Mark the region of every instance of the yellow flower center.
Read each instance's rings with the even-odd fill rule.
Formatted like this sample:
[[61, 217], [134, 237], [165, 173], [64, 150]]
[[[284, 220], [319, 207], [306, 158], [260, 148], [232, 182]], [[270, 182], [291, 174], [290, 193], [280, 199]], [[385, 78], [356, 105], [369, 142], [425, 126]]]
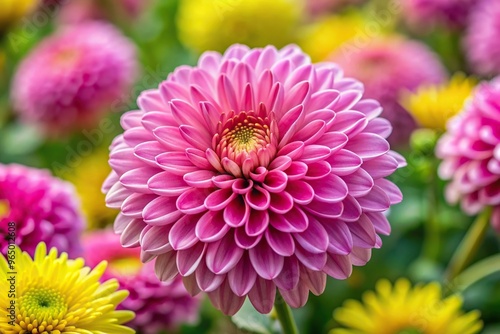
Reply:
[[8, 201], [6, 200], [0, 200], [0, 218], [6, 217], [9, 215], [10, 211], [10, 206]]
[[60, 334], [66, 328], [67, 321], [63, 320], [68, 309], [65, 299], [59, 292], [53, 289], [44, 287], [41, 288], [37, 287], [29, 290], [19, 298], [19, 307], [20, 311], [17, 317], [17, 323], [21, 329], [19, 333], [28, 334]]
[[251, 170], [259, 166], [267, 167], [267, 165], [272, 159], [276, 152], [278, 144], [277, 140], [278, 136], [278, 130], [273, 113], [267, 114], [266, 108], [262, 106], [258, 112], [252, 111], [247, 112], [243, 111], [238, 114], [232, 112], [221, 116], [218, 133], [213, 137], [214, 149], [219, 158], [227, 158], [233, 161], [241, 168], [245, 162], [247, 168]]

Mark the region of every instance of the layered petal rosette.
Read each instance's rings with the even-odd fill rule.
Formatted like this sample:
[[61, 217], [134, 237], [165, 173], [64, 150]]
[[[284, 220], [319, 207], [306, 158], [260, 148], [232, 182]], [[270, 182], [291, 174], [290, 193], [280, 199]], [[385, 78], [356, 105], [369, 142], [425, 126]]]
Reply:
[[55, 247], [61, 252], [66, 252], [71, 258], [81, 255], [80, 237], [84, 227], [84, 221], [75, 189], [70, 183], [54, 177], [47, 171], [15, 164], [7, 165], [0, 164], [0, 232], [2, 236], [7, 236], [10, 230], [9, 223], [15, 223], [15, 240], [8, 240], [4, 237], [0, 238], [0, 252], [6, 254], [9, 243], [14, 243], [29, 254], [33, 255], [38, 244], [42, 241], [46, 243], [48, 247]]
[[401, 201], [400, 189], [384, 178], [404, 164], [404, 159], [390, 150], [386, 137], [392, 132], [390, 122], [378, 117], [382, 110], [377, 101], [363, 98], [363, 85], [356, 80], [344, 77], [340, 68], [332, 63], [311, 64], [310, 59], [298, 47], [290, 46], [277, 50], [271, 46], [257, 50], [235, 44], [223, 54], [208, 52], [202, 55], [196, 67], [180, 66], [156, 89], [143, 92], [138, 101], [141, 110], [129, 112], [122, 117], [123, 134], [116, 138], [111, 147], [110, 164], [113, 170], [104, 185], [108, 206], [122, 209], [114, 224], [124, 247], [141, 247], [144, 262], [156, 257], [156, 273], [162, 281], [181, 275], [190, 293], [207, 292], [213, 304], [227, 314], [235, 314], [247, 296], [259, 312], [267, 314], [272, 308], [277, 288], [288, 304], [298, 308], [306, 303], [309, 291], [319, 295], [324, 291], [327, 275], [343, 280], [350, 275], [353, 265], [363, 265], [369, 260], [372, 248], [381, 247], [380, 234], [389, 234], [390, 227], [384, 213], [393, 204]]
[[140, 260], [140, 249], [123, 248], [120, 243], [120, 236], [108, 230], [90, 232], [84, 239], [84, 257], [87, 264], [92, 268], [103, 261], [108, 261], [108, 267], [101, 280], [117, 279], [121, 288], [130, 292], [129, 296], [119, 305], [118, 309], [134, 311], [136, 317], [126, 325], [144, 334], [158, 334], [165, 330], [175, 331], [182, 323], [192, 323], [197, 321], [200, 302], [200, 299], [191, 297], [183, 286], [181, 276], [169, 282], [162, 282], [157, 279], [154, 269], [154, 261], [143, 265]]
[[491, 221], [496, 230], [500, 232], [500, 106], [499, 102], [500, 96], [500, 78], [490, 83], [484, 83], [478, 86], [473, 94], [471, 101], [465, 105], [465, 109], [447, 124], [447, 131], [438, 143], [436, 154], [443, 159], [439, 171], [440, 176], [445, 179], [452, 179], [446, 190], [446, 198], [451, 204], [460, 202], [463, 211], [471, 215], [477, 214], [489, 206], [493, 207], [493, 215]]
[[13, 79], [11, 93], [14, 107], [24, 121], [41, 127], [50, 135], [66, 133], [76, 129], [94, 126], [104, 114], [123, 102], [136, 77], [138, 68], [135, 45], [111, 24], [96, 21], [66, 26], [42, 41], [21, 63]]

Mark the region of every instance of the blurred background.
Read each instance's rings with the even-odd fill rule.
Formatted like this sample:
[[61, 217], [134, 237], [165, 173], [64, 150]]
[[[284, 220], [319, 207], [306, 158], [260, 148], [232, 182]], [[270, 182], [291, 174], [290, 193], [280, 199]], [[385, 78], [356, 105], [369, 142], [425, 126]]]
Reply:
[[[455, 289], [442, 279], [445, 269], [454, 251], [473, 219], [444, 200], [444, 183], [437, 175], [438, 160], [433, 153], [436, 142], [445, 129], [446, 120], [461, 110], [464, 102], [480, 81], [493, 79], [500, 71], [500, 46], [498, 42], [500, 10], [494, 0], [419, 0], [55, 0], [0, 0], [0, 164], [16, 163], [49, 170], [57, 177], [72, 183], [77, 191], [86, 221], [86, 232], [109, 228], [118, 212], [105, 207], [101, 186], [111, 169], [108, 165], [108, 147], [115, 136], [122, 132], [119, 119], [122, 113], [137, 108], [136, 99], [140, 92], [157, 86], [179, 65], [195, 65], [199, 55], [206, 50], [224, 51], [231, 44], [240, 43], [255, 47], [271, 44], [279, 48], [291, 43], [298, 44], [315, 62], [334, 61], [342, 66], [346, 74], [363, 81], [367, 97], [377, 98], [384, 107], [383, 115], [393, 123], [394, 131], [390, 138], [392, 146], [407, 158], [408, 166], [391, 177], [403, 191], [404, 201], [390, 210], [392, 234], [383, 238], [383, 247], [373, 252], [372, 260], [365, 267], [355, 268], [351, 278], [344, 281], [329, 279], [325, 293], [321, 297], [311, 296], [306, 307], [293, 311], [302, 333], [326, 333], [337, 325], [332, 317], [333, 310], [349, 298], [358, 299], [364, 291], [373, 289], [378, 279], [407, 277], [414, 282], [439, 281], [449, 290]], [[485, 326], [483, 333], [500, 333], [500, 274], [494, 274], [464, 290], [464, 310], [480, 309]], [[243, 332], [203, 300], [200, 315], [186, 324], [176, 324], [167, 333], [232, 333]], [[490, 229], [474, 260], [499, 252], [498, 236]]]

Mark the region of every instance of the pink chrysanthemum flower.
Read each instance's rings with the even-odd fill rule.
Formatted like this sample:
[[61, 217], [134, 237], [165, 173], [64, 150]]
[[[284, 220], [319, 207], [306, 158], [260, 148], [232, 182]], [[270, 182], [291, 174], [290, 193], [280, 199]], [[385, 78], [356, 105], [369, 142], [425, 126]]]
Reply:
[[427, 29], [433, 26], [442, 26], [455, 29], [464, 27], [467, 21], [469, 13], [475, 4], [477, 0], [406, 0], [401, 2], [403, 12], [403, 16], [409, 25], [418, 30]]
[[67, 27], [45, 40], [24, 59], [17, 72], [13, 83], [12, 96], [15, 107], [25, 121], [41, 125], [50, 133], [57, 132], [67, 132], [74, 129], [93, 125], [103, 113], [111, 109], [113, 104], [120, 99], [133, 82], [136, 72], [136, 57], [134, 45], [111, 25], [105, 23], [94, 22]]
[[116, 138], [111, 147], [110, 164], [113, 170], [104, 185], [108, 206], [122, 209], [114, 225], [125, 247], [141, 246], [143, 261], [156, 257], [156, 273], [162, 281], [181, 275], [187, 290], [194, 294], [201, 290], [207, 292], [213, 304], [227, 314], [235, 314], [247, 295], [258, 312], [267, 313], [272, 309], [276, 288], [280, 291], [286, 302], [294, 307], [304, 306], [310, 290], [317, 295], [324, 291], [327, 275], [340, 279], [349, 277], [353, 265], [363, 265], [369, 260], [372, 248], [381, 247], [380, 234], [389, 234], [390, 228], [384, 213], [392, 204], [402, 201], [399, 189], [385, 178], [404, 163], [404, 159], [390, 150], [386, 138], [391, 132], [391, 124], [378, 116], [383, 110], [375, 100], [363, 99], [363, 85], [356, 80], [344, 77], [338, 66], [332, 63], [311, 64], [310, 59], [297, 47], [252, 49], [235, 44], [222, 55], [214, 52], [203, 53], [196, 67], [180, 66], [156, 89], [143, 92], [138, 101], [140, 110], [127, 113], [122, 118], [123, 134]]
[[[61, 252], [66, 252], [73, 258], [81, 255], [80, 235], [83, 230], [84, 224], [78, 200], [74, 187], [69, 183], [54, 177], [47, 171], [14, 164], [10, 165], [0, 165], [0, 234], [7, 237], [9, 229], [9, 223], [14, 222], [15, 244], [32, 256], [38, 243], [43, 241], [50, 247], [55, 247]], [[3, 237], [0, 240], [0, 250], [5, 254], [8, 244], [13, 242]]]
[[120, 305], [117, 309], [132, 310], [137, 316], [127, 325], [144, 334], [157, 334], [166, 329], [174, 330], [183, 323], [192, 323], [197, 321], [200, 300], [190, 296], [184, 287], [180, 277], [168, 282], [160, 282], [155, 274], [153, 261], [143, 265], [140, 260], [140, 249], [123, 248], [120, 243], [120, 236], [115, 234], [111, 231], [102, 230], [88, 234], [84, 239], [84, 257], [88, 266], [93, 267], [104, 261], [108, 261], [108, 267], [102, 279], [104, 281], [115, 278], [119, 281], [120, 288], [128, 290], [130, 294]]
[[498, 37], [500, 34], [500, 26], [498, 23], [500, 19], [500, 2], [487, 0], [485, 1], [479, 1], [470, 15], [470, 20], [465, 37], [464, 50], [473, 69], [476, 73], [483, 75], [496, 75], [500, 74], [500, 45], [498, 42]]
[[412, 117], [399, 103], [400, 94], [404, 91], [414, 91], [421, 85], [425, 83], [442, 83], [446, 78], [446, 73], [437, 56], [428, 47], [421, 43], [394, 36], [380, 38], [364, 44], [359, 48], [354, 43], [347, 43], [334, 54], [331, 59], [339, 64], [344, 69], [345, 74], [359, 79], [365, 86], [365, 96], [379, 101], [384, 109], [383, 116], [389, 120], [394, 128], [394, 132], [389, 139], [393, 144], [403, 144], [407, 143], [409, 136], [416, 125]]
[[500, 232], [500, 106], [499, 102], [500, 96], [500, 79], [480, 85], [476, 90], [471, 101], [466, 105], [464, 111], [450, 120], [447, 126], [447, 132], [440, 140], [437, 147], [437, 156], [443, 159], [439, 172], [442, 178], [452, 180], [447, 188], [446, 195], [448, 202], [455, 203], [460, 201], [463, 211], [471, 215], [477, 214], [489, 205], [494, 208], [491, 223]]

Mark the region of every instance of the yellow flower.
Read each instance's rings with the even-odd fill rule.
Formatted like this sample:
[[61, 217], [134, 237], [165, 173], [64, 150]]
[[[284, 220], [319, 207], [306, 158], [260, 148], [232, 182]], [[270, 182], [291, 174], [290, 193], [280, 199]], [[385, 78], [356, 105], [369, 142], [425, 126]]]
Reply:
[[35, 9], [39, 2], [38, 0], [0, 0], [0, 30], [13, 23], [14, 23], [23, 17], [31, 12]]
[[333, 52], [337, 50], [345, 43], [352, 40], [358, 36], [361, 38], [363, 37], [364, 20], [362, 15], [356, 12], [345, 15], [333, 15], [322, 19], [312, 24], [306, 28], [299, 44], [305, 52], [309, 54], [314, 62], [323, 61], [327, 59]]
[[382, 280], [377, 283], [376, 292], [366, 292], [363, 296], [363, 303], [353, 300], [346, 301], [343, 306], [334, 312], [334, 319], [346, 328], [333, 329], [329, 334], [474, 334], [479, 332], [482, 328], [479, 311], [473, 311], [465, 314], [461, 311], [462, 300], [457, 294], [443, 299], [439, 283], [419, 284], [413, 287], [407, 279], [400, 279], [392, 286], [388, 280]]
[[416, 120], [422, 127], [439, 130], [445, 130], [448, 119], [456, 115], [462, 110], [464, 103], [471, 94], [477, 82], [475, 79], [465, 77], [461, 72], [454, 75], [448, 83], [441, 85], [425, 85], [421, 87], [414, 93], [408, 92], [403, 94], [401, 101], [403, 106], [413, 115]]
[[111, 171], [111, 169], [108, 164], [108, 154], [107, 150], [100, 149], [82, 161], [82, 163], [69, 173], [60, 176], [73, 183], [81, 200], [82, 205], [82, 209], [87, 221], [87, 225], [90, 230], [107, 226], [112, 224], [118, 212], [117, 210], [106, 207], [105, 202], [105, 196], [101, 191], [102, 184]]
[[134, 313], [130, 311], [117, 311], [116, 306], [128, 296], [128, 292], [124, 290], [117, 291], [119, 285], [116, 280], [109, 280], [103, 283], [98, 282], [106, 268], [106, 263], [102, 262], [92, 270], [84, 265], [83, 259], [69, 260], [67, 254], [63, 253], [58, 257], [57, 250], [53, 247], [48, 254], [45, 243], [40, 243], [37, 247], [33, 260], [26, 252], [22, 252], [17, 248], [12, 251], [12, 262], [8, 262], [4, 257], [0, 257], [0, 314], [0, 332], [4, 334], [59, 334], [63, 333], [84, 334], [98, 334], [109, 333], [132, 334], [136, 331], [122, 325], [134, 318]]
[[301, 0], [251, 0], [181, 0], [177, 20], [180, 40], [188, 47], [200, 52], [207, 50], [223, 51], [229, 46], [235, 43], [241, 43], [253, 47], [261, 47], [270, 44], [281, 47], [294, 41], [297, 29], [301, 16]]

